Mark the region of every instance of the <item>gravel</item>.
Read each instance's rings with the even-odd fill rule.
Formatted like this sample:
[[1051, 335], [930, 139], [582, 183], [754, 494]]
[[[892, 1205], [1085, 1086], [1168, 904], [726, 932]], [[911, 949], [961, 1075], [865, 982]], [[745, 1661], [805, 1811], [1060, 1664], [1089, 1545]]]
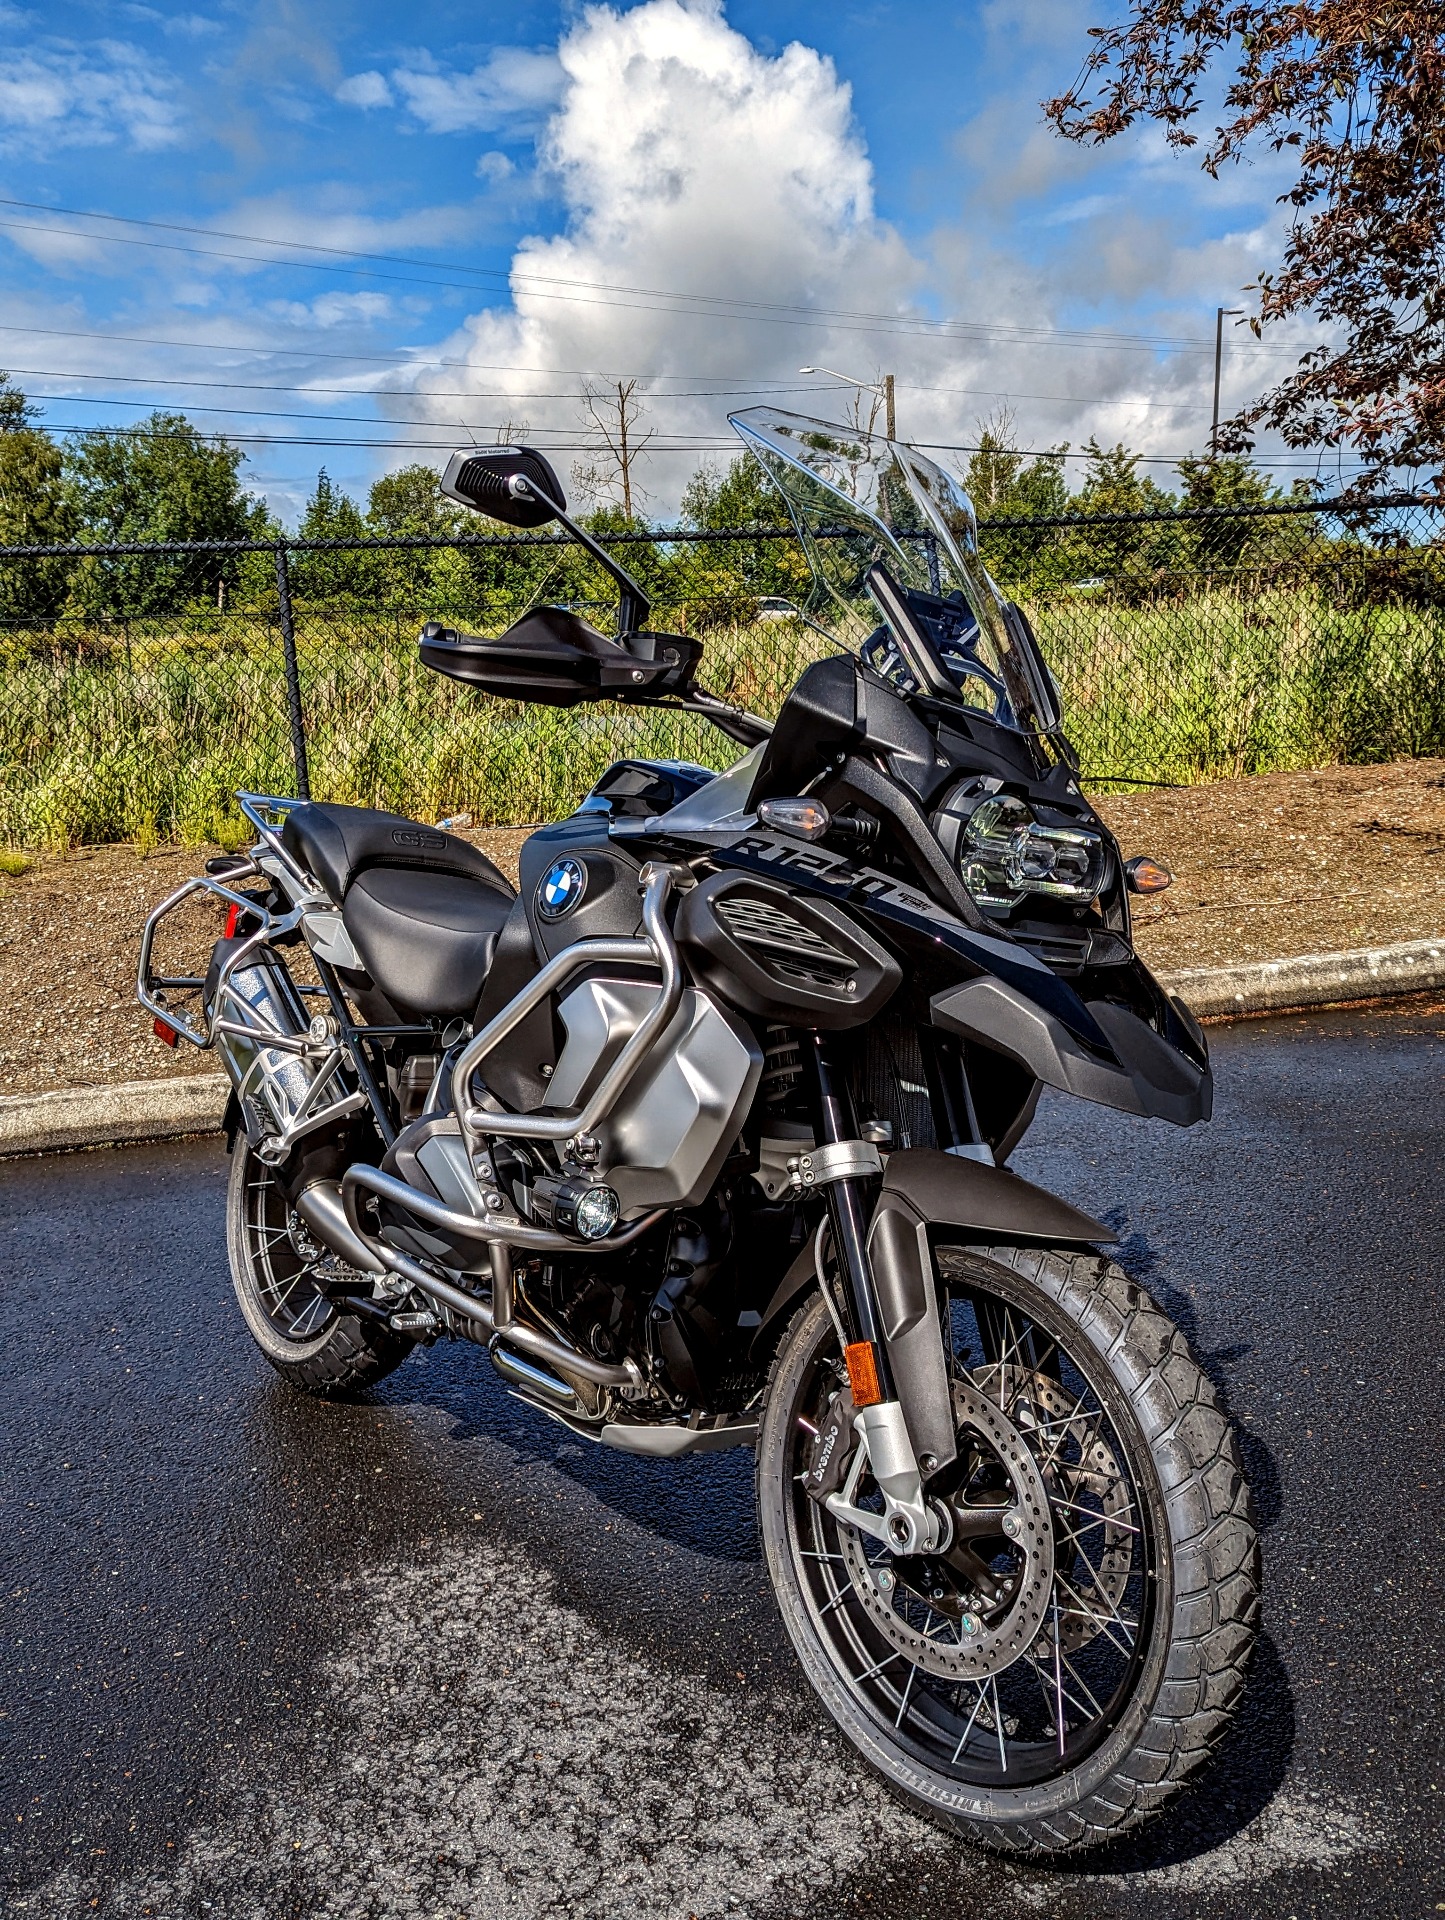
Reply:
[[[1177, 875], [1168, 893], [1135, 904], [1136, 937], [1149, 964], [1165, 972], [1339, 949], [1354, 949], [1445, 933], [1445, 760], [1414, 760], [1384, 766], [1284, 773], [1193, 787], [1105, 797], [1098, 803], [1129, 853], [1148, 853]], [[112, 846], [41, 858], [18, 878], [0, 874], [0, 991], [9, 1016], [0, 1043], [0, 1094], [103, 1085], [214, 1069], [208, 1056], [159, 1044], [133, 998], [141, 928], [151, 907], [192, 873], [214, 848], [161, 848], [143, 856], [129, 846]], [[198, 904], [163, 959], [181, 972], [199, 967], [220, 927], [216, 908]], [[524, 830], [470, 833], [513, 878]]]

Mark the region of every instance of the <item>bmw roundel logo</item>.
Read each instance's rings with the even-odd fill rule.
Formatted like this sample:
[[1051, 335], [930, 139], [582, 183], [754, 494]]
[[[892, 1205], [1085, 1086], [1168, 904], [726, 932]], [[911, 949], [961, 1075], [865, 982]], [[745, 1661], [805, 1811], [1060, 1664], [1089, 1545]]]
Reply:
[[587, 884], [586, 869], [578, 860], [568, 857], [555, 861], [544, 874], [538, 886], [536, 897], [538, 912], [546, 919], [553, 920], [562, 917], [578, 905], [584, 896]]

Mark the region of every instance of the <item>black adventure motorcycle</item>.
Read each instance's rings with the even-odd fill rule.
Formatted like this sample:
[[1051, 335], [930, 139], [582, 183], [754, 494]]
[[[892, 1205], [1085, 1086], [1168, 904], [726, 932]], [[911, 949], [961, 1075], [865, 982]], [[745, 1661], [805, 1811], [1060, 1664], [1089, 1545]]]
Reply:
[[[427, 625], [420, 655], [437, 672], [512, 701], [624, 701], [706, 716], [746, 751], [725, 773], [675, 762], [618, 761], [570, 816], [526, 840], [518, 894], [481, 852], [446, 831], [382, 812], [242, 793], [258, 841], [248, 855], [215, 859], [147, 922], [138, 993], [165, 1036], [217, 1049], [231, 1078], [228, 1243], [240, 1310], [265, 1357], [301, 1390], [332, 1395], [367, 1386], [438, 1337], [473, 1340], [520, 1397], [599, 1444], [653, 1459], [753, 1444], [762, 1545], [789, 1637], [823, 1704], [864, 1757], [917, 1807], [995, 1848], [1061, 1851], [1105, 1840], [1159, 1808], [1203, 1761], [1239, 1702], [1258, 1616], [1259, 1551], [1231, 1426], [1183, 1337], [1138, 1284], [1100, 1253], [1106, 1227], [1004, 1169], [1044, 1086], [1182, 1126], [1208, 1118], [1212, 1083], [1202, 1030], [1134, 954], [1127, 895], [1168, 879], [1120, 852], [1081, 791], [1052, 680], [1025, 619], [982, 570], [972, 509], [952, 478], [908, 446], [760, 408], [732, 422], [785, 498], [817, 581], [805, 617], [844, 644], [804, 670], [771, 727], [698, 685], [699, 641], [649, 630], [646, 594], [569, 516], [548, 461], [527, 447], [457, 452], [445, 472], [448, 495], [514, 528], [560, 522], [607, 570], [621, 592], [615, 638], [562, 606], [536, 606], [495, 639]], [[204, 980], [154, 971], [156, 925], [198, 891], [229, 909]]]

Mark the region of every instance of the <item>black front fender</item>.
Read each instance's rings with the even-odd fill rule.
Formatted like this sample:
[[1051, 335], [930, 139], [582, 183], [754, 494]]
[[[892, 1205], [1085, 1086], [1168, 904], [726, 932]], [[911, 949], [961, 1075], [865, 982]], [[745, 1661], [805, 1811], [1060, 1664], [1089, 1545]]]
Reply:
[[891, 1154], [870, 1228], [868, 1245], [885, 1344], [908, 1431], [925, 1478], [955, 1458], [955, 1428], [949, 1372], [932, 1251], [939, 1228], [951, 1230], [976, 1241], [1084, 1245], [1113, 1241], [1111, 1230], [1066, 1203], [1004, 1169], [934, 1150], [914, 1149]]

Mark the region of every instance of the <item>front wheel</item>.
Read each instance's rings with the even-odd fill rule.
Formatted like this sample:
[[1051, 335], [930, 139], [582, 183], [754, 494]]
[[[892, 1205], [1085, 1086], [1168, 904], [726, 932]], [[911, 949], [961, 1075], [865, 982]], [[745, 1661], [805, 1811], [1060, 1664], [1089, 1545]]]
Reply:
[[[1259, 1610], [1259, 1550], [1233, 1431], [1181, 1333], [1116, 1265], [1076, 1250], [941, 1249], [938, 1258], [952, 1368], [959, 1457], [928, 1484], [952, 1522], [946, 1553], [900, 1558], [811, 1498], [804, 1485], [830, 1406], [846, 1382], [837, 1336], [823, 1299], [814, 1294], [785, 1334], [773, 1366], [758, 1442], [759, 1510], [764, 1549], [789, 1636], [824, 1705], [865, 1758], [917, 1808], [995, 1849], [1060, 1853], [1108, 1840], [1156, 1810], [1206, 1758], [1240, 1700]], [[883, 1507], [865, 1472], [856, 1502]]]

